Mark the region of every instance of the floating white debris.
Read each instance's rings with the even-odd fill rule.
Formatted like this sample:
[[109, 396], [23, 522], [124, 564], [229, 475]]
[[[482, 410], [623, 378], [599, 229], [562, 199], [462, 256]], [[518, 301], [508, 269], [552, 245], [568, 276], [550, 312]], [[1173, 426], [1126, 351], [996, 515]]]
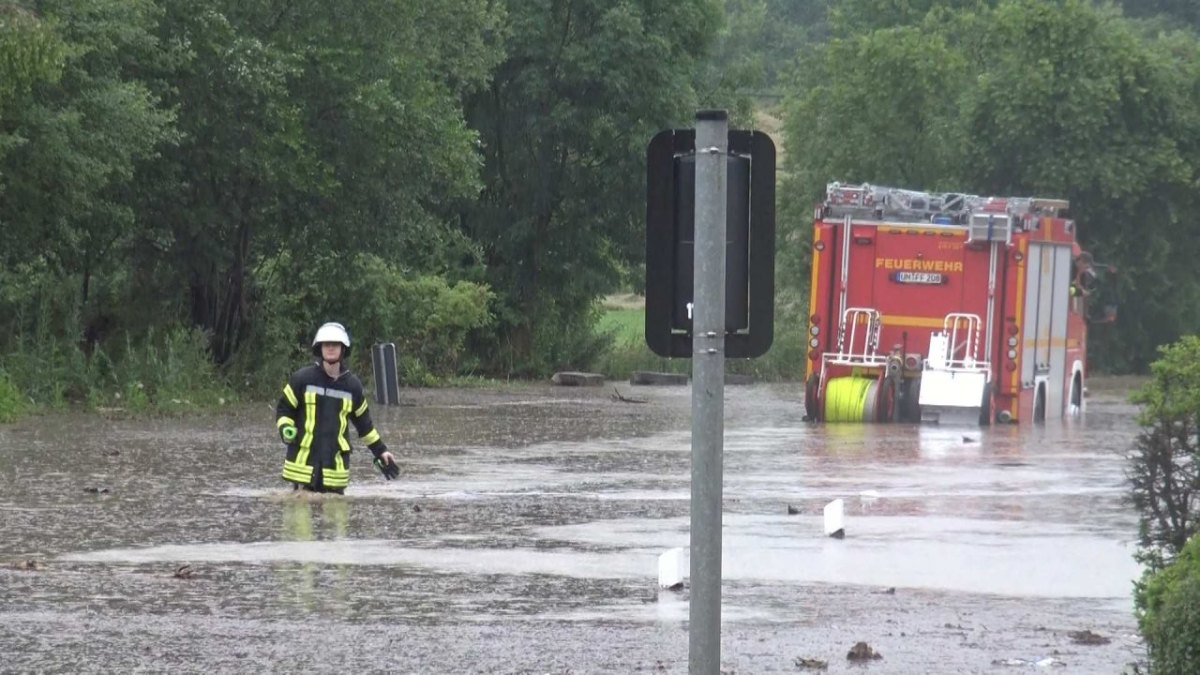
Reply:
[[865, 490], [858, 493], [861, 500], [865, 501], [877, 499], [880, 497], [880, 492], [873, 490]]
[[659, 587], [664, 588], [673, 588], [681, 585], [684, 578], [684, 569], [683, 550], [680, 546], [668, 550], [658, 557], [658, 567]]
[[828, 503], [824, 508], [824, 525], [825, 535], [839, 539], [844, 537], [844, 501], [840, 498]]

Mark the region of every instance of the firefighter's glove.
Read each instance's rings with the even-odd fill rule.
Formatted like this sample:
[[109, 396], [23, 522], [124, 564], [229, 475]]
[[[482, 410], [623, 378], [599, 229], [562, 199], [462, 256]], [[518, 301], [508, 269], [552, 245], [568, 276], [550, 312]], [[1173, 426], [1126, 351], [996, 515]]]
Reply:
[[297, 435], [297, 428], [293, 425], [283, 425], [279, 430], [281, 439], [284, 443], [289, 445], [295, 442]]
[[390, 458], [377, 457], [374, 461], [375, 465], [387, 480], [393, 480], [398, 478], [400, 471], [395, 462]]

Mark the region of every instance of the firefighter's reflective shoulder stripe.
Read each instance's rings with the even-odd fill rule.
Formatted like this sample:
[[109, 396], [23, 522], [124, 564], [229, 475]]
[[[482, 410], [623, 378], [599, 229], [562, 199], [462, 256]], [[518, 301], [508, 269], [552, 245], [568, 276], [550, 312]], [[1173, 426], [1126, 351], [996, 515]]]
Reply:
[[306, 386], [306, 396], [310, 393], [316, 395], [320, 395], [352, 401], [353, 396], [351, 392], [333, 388], [319, 386], [310, 384]]
[[293, 408], [298, 408], [299, 404], [295, 393], [290, 383], [287, 383], [283, 389], [283, 394]]
[[360, 417], [366, 413], [368, 409], [368, 402], [365, 396], [364, 396], [362, 404], [354, 411], [354, 417]]

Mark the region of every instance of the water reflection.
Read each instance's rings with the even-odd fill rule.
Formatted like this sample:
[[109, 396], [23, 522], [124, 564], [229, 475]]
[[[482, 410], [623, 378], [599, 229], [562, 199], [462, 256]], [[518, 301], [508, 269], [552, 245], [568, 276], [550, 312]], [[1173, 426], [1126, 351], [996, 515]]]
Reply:
[[[315, 495], [303, 492], [296, 492], [281, 501], [282, 540], [296, 542], [338, 541], [346, 539], [349, 528], [349, 504], [347, 498], [337, 495]], [[332, 579], [322, 583], [322, 565], [310, 558], [301, 557], [299, 563], [277, 562], [272, 565], [278, 572], [287, 604], [305, 613], [315, 613], [321, 610], [346, 608], [349, 593], [350, 573], [348, 564], [334, 563]]]

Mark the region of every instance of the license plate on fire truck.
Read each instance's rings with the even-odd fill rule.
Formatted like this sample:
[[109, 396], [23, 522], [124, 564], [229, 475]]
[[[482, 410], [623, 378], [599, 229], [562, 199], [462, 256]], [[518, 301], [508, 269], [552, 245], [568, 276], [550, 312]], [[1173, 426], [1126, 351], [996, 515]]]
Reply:
[[910, 284], [919, 284], [936, 285], [945, 283], [945, 275], [941, 273], [901, 271], [893, 273], [893, 280], [899, 283]]

